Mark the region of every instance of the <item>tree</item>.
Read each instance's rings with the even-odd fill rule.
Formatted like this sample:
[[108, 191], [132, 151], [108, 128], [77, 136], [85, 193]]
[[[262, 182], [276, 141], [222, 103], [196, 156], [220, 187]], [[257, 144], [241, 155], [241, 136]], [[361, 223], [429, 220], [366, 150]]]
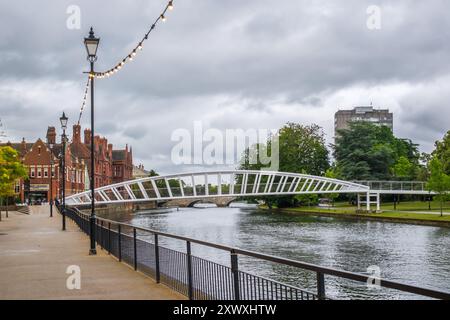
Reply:
[[432, 155], [437, 157], [442, 163], [444, 172], [447, 174], [450, 174], [450, 131], [448, 131], [444, 137], [442, 141], [437, 141], [435, 144], [435, 150], [432, 154]]
[[0, 200], [1, 198], [0, 206], [3, 202], [3, 198], [8, 197], [14, 195], [14, 184], [17, 179], [24, 178], [27, 176], [26, 170], [20, 160], [18, 153], [12, 148], [8, 146], [0, 147]]
[[159, 174], [155, 172], [152, 168], [152, 170], [150, 170], [149, 175], [149, 177], [159, 176]]
[[[333, 179], [336, 179], [338, 175], [335, 168], [330, 168], [326, 171], [325, 176], [325, 177]], [[334, 202], [339, 196], [339, 194], [337, 193], [333, 193], [331, 194], [327, 194], [327, 198], [329, 198], [332, 202], [332, 203], [334, 207]]]
[[326, 147], [324, 134], [322, 128], [316, 124], [306, 125], [308, 126], [289, 122], [279, 130], [279, 143], [280, 171], [298, 173], [305, 172], [312, 175], [322, 176], [329, 167], [329, 153]]
[[[260, 170], [266, 166], [261, 163], [259, 155], [261, 151], [265, 152], [268, 156], [270, 151], [265, 149], [270, 149], [270, 143], [268, 140], [267, 144], [255, 144], [245, 149], [241, 156], [240, 163], [238, 169], [241, 170]], [[247, 200], [252, 201], [263, 200], [270, 209], [276, 204], [278, 204], [278, 198], [273, 196], [269, 196], [265, 197], [246, 197]], [[268, 183], [268, 177], [265, 176], [261, 178], [260, 184], [264, 186]], [[235, 182], [239, 186], [242, 182], [242, 176], [239, 176]], [[247, 184], [254, 184], [254, 176], [250, 176]]]
[[397, 161], [397, 162], [393, 167], [392, 169], [394, 177], [401, 180], [410, 180], [413, 178], [414, 174], [414, 165], [409, 161], [407, 157], [403, 156], [401, 156]]
[[444, 165], [437, 156], [432, 158], [429, 164], [430, 177], [427, 183], [427, 190], [437, 193], [437, 197], [440, 202], [440, 206], [441, 216], [443, 216], [443, 203], [449, 198], [450, 184], [450, 176], [445, 173], [444, 169]]
[[[283, 172], [304, 173], [322, 176], [329, 167], [329, 158], [328, 149], [326, 148], [324, 134], [321, 127], [314, 124], [306, 126], [294, 123], [288, 123], [280, 129], [278, 134], [279, 144], [279, 171]], [[272, 149], [269, 141], [265, 144], [255, 144], [246, 149], [241, 157], [239, 168], [241, 170], [259, 170], [267, 165], [259, 163], [259, 152], [264, 152], [271, 156]], [[275, 204], [279, 207], [292, 207], [305, 200], [301, 197], [289, 196], [274, 197], [269, 197], [257, 198], [264, 200], [270, 208]], [[267, 176], [260, 183], [266, 183]], [[254, 181], [248, 181], [249, 184]], [[237, 181], [238, 185], [241, 182]]]
[[403, 175], [404, 169], [408, 169], [408, 177], [414, 178], [420, 167], [418, 146], [410, 140], [397, 138], [393, 134], [390, 128], [383, 126], [379, 126], [366, 122], [353, 122], [348, 129], [339, 130], [336, 138], [336, 142], [333, 146], [336, 165], [342, 179], [349, 180], [389, 180], [394, 178], [396, 171], [400, 170]]

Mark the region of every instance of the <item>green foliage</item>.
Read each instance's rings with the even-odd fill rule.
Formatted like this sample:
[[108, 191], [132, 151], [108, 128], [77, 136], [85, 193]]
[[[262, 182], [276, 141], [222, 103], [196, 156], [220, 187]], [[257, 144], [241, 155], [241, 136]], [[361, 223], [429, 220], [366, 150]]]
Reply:
[[437, 198], [441, 203], [441, 217], [443, 214], [443, 202], [449, 199], [450, 185], [450, 175], [445, 173], [444, 164], [437, 156], [434, 156], [429, 163], [430, 178], [427, 183], [427, 190], [435, 192], [437, 194]]
[[414, 178], [414, 164], [410, 162], [408, 158], [404, 156], [401, 156], [397, 161], [397, 163], [393, 166], [392, 171], [393, 174], [396, 178], [406, 180], [410, 180]]
[[[325, 144], [325, 140], [322, 128], [314, 124], [307, 126], [294, 123], [288, 123], [280, 129], [278, 134], [279, 144], [279, 171], [284, 172], [301, 173], [305, 173], [313, 175], [323, 175], [329, 167], [328, 151]], [[241, 158], [239, 170], [260, 170], [267, 166], [260, 163], [259, 153], [271, 156], [271, 149], [270, 140], [265, 144], [256, 144], [245, 150]], [[276, 205], [278, 207], [291, 207], [303, 203], [312, 204], [317, 202], [317, 197], [289, 196], [284, 196], [278, 197], [270, 196], [268, 197], [259, 197], [260, 200], [264, 200], [269, 207]], [[260, 184], [265, 184], [267, 179], [265, 176]], [[253, 184], [252, 177], [250, 177], [248, 184]], [[240, 180], [235, 183], [240, 184]]]
[[433, 156], [436, 156], [442, 163], [444, 172], [447, 174], [450, 174], [450, 131], [448, 131], [444, 137], [442, 141], [437, 141], [435, 144], [435, 151], [433, 152]]
[[159, 176], [158, 172], [157, 174], [153, 169], [151, 171], [150, 169], [149, 177]]
[[0, 147], [0, 197], [8, 197], [14, 195], [14, 184], [17, 179], [27, 177], [27, 173], [25, 168], [21, 162], [18, 154], [15, 150], [8, 146]]
[[[325, 173], [325, 177], [333, 179], [336, 179], [338, 176], [337, 169], [335, 168], [329, 168]], [[330, 194], [326, 194], [326, 197], [330, 199], [333, 203], [339, 196], [339, 194], [337, 193], [334, 193]]]
[[319, 196], [316, 194], [306, 194], [302, 195], [297, 195], [294, 197], [294, 201], [291, 205], [296, 207], [299, 206], [314, 206], [318, 204], [319, 200]]
[[412, 143], [410, 140], [396, 138], [388, 127], [384, 126], [379, 126], [366, 122], [352, 122], [349, 129], [340, 130], [336, 139], [336, 143], [333, 147], [337, 168], [340, 174], [340, 178], [347, 180], [390, 180], [396, 177], [396, 173], [401, 174], [399, 177], [415, 178], [416, 174], [420, 167], [419, 160], [420, 156], [417, 145]]
[[321, 127], [314, 124], [306, 126], [294, 123], [287, 123], [279, 132], [279, 145], [280, 161], [280, 171], [298, 173], [305, 172], [312, 175], [323, 175], [329, 166], [329, 160], [328, 149], [326, 148], [324, 134]]

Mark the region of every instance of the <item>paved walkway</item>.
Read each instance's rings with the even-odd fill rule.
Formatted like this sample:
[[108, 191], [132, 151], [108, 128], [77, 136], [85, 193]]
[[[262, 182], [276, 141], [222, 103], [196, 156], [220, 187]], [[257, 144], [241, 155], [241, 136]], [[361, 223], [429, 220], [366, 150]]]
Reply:
[[[97, 256], [88, 256], [89, 238], [77, 229], [74, 223], [67, 219], [67, 232], [61, 231], [61, 217], [56, 211], [50, 219], [48, 206], [34, 206], [30, 215], [26, 215], [15, 212], [10, 212], [9, 218], [0, 222], [0, 300], [9, 299], [158, 299], [185, 299], [184, 297], [161, 284], [157, 284], [151, 279], [123, 264], [99, 249]], [[67, 266], [76, 265], [81, 268], [81, 290], [68, 290], [66, 284], [67, 279], [70, 275], [66, 274]]]

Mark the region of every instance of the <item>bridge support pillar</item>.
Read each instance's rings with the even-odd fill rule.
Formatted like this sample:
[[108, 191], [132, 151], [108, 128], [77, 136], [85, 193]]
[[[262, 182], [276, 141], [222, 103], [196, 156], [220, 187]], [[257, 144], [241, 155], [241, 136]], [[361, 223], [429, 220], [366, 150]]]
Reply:
[[377, 212], [381, 212], [381, 197], [380, 193], [371, 193], [369, 192], [365, 194], [357, 194], [357, 210], [361, 212], [362, 206], [362, 204], [365, 204], [366, 208], [364, 209], [368, 212], [372, 211], [371, 210], [371, 206], [372, 204], [376, 205], [376, 210]]
[[376, 200], [377, 212], [381, 212], [381, 208], [380, 197], [380, 193], [377, 193], [376, 196]]
[[366, 208], [367, 212], [370, 212], [371, 208], [371, 195], [372, 194], [368, 193], [366, 195]]

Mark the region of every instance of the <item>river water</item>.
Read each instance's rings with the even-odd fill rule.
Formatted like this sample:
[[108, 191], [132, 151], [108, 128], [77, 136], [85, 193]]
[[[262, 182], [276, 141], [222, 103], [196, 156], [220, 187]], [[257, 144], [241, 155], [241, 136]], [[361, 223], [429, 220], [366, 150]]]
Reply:
[[[110, 218], [161, 231], [264, 253], [353, 272], [366, 273], [369, 266], [380, 267], [381, 277], [410, 284], [450, 291], [450, 229], [444, 228], [369, 221], [358, 221], [325, 217], [282, 214], [273, 214], [253, 208], [222, 208], [208, 207], [136, 212], [132, 214], [115, 215]], [[292, 285], [315, 291], [315, 273], [249, 258], [240, 257], [240, 268], [246, 271]], [[366, 285], [326, 276], [326, 292], [329, 297], [343, 299], [415, 299], [419, 297], [388, 289], [368, 288]], [[194, 244], [192, 254], [230, 266], [230, 259], [228, 253]], [[182, 241], [162, 239], [161, 244], [185, 252], [185, 245]]]

